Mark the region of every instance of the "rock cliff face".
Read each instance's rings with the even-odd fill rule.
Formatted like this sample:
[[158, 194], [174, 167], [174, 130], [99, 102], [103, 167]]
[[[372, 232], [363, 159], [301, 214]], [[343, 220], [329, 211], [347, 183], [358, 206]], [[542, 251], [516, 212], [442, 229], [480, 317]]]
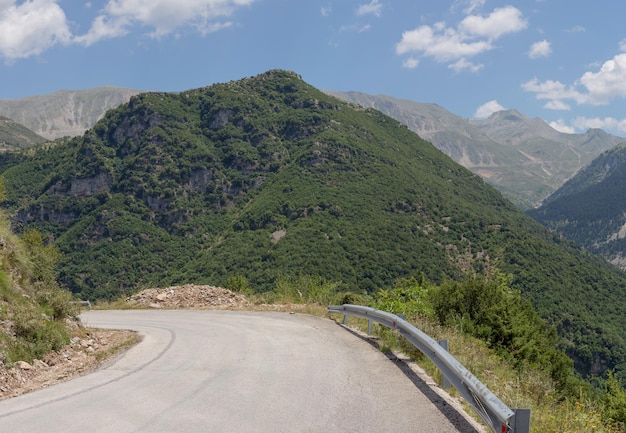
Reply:
[[54, 139], [66, 136], [72, 137], [81, 135], [90, 128], [109, 110], [129, 101], [130, 97], [140, 92], [136, 90], [116, 87], [100, 87], [91, 89], [75, 91], [69, 90], [63, 90], [47, 95], [41, 95], [12, 100], [0, 100], [0, 115], [7, 117], [25, 126], [36, 133], [48, 139]]

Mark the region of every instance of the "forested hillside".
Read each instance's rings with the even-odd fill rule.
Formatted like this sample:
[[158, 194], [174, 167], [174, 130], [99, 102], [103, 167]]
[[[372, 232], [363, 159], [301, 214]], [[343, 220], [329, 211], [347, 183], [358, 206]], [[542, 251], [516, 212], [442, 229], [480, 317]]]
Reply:
[[587, 250], [600, 255], [622, 268], [626, 268], [626, 201], [624, 201], [624, 187], [626, 183], [626, 142], [602, 154], [548, 198], [540, 208], [529, 212], [529, 214], [550, 228], [582, 245]]
[[600, 373], [626, 360], [626, 306], [622, 301], [626, 288], [624, 274], [550, 232], [518, 210], [495, 189], [398, 122], [375, 110], [358, 108], [327, 95], [303, 82], [294, 72], [272, 71], [255, 77], [175, 94], [145, 93], [133, 97], [129, 103], [111, 111], [83, 136], [53, 145], [34, 154], [0, 162], [10, 195], [4, 205], [13, 213], [15, 226], [25, 230], [36, 228], [63, 253], [60, 282], [82, 296], [110, 298], [132, 293], [143, 287], [192, 283], [225, 285], [229, 278], [240, 278], [256, 291], [269, 291], [281, 278], [314, 275], [336, 285], [338, 291], [372, 292], [393, 285], [396, 279], [419, 274], [436, 283], [474, 273], [489, 275], [498, 269], [513, 276], [512, 284], [530, 300], [539, 313], [559, 330], [562, 346], [586, 375]]

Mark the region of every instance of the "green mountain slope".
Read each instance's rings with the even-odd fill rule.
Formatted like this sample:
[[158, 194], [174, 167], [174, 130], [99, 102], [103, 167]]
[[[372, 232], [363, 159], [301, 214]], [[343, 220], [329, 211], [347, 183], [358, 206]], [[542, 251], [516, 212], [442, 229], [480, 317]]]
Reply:
[[6, 117], [0, 116], [0, 151], [20, 149], [31, 147], [42, 143], [46, 141], [46, 139], [38, 135], [24, 126]]
[[547, 199], [539, 209], [533, 210], [529, 214], [550, 228], [575, 241], [591, 252], [601, 255], [611, 262], [623, 268], [626, 266], [626, 203], [623, 199], [626, 182], [626, 142], [610, 150], [605, 152], [577, 174]]
[[332, 95], [363, 106], [377, 109], [403, 123], [423, 138], [431, 142], [458, 163], [478, 174], [500, 191], [521, 209], [527, 209], [539, 206], [542, 200], [561, 186], [568, 178], [602, 152], [620, 143], [623, 138], [608, 134], [598, 129], [591, 129], [583, 134], [567, 134], [556, 131], [543, 120], [538, 118], [530, 119], [515, 110], [505, 110], [494, 113], [487, 119], [467, 119], [453, 114], [438, 105], [398, 99], [383, 95], [370, 95], [358, 92], [345, 92], [327, 91]]
[[109, 113], [85, 135], [41, 151], [3, 171], [10, 196], [7, 205], [15, 212], [15, 226], [39, 228], [65, 253], [61, 269], [62, 282], [85, 297], [109, 297], [132, 292], [143, 286], [190, 282], [222, 284], [231, 276], [244, 276], [256, 291], [270, 290], [281, 276], [318, 275], [337, 283], [340, 290], [371, 291], [392, 285], [397, 278], [421, 272], [432, 282], [460, 278], [468, 272], [491, 272], [495, 267], [514, 274], [514, 284], [560, 332], [564, 348], [574, 358], [580, 371], [595, 374], [626, 360], [626, 306], [620, 302], [626, 290], [624, 276], [604, 262], [551, 235], [539, 224], [521, 212], [478, 176], [459, 165], [398, 122], [375, 110], [358, 108], [327, 95], [303, 82], [295, 73], [273, 71], [251, 78], [175, 94], [145, 93]]

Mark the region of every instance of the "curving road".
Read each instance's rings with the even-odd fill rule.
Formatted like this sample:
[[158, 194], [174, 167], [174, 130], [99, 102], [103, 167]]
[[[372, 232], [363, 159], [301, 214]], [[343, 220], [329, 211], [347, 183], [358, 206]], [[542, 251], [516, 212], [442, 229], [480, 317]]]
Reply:
[[61, 432], [65, 433], [92, 432], [186, 432], [403, 432], [474, 432], [473, 427], [450, 414], [450, 407], [436, 408], [427, 390], [371, 345], [329, 320], [305, 315], [267, 312], [179, 311], [94, 311], [83, 314], [83, 323], [92, 327], [134, 329], [144, 334], [144, 340], [115, 361], [94, 373], [42, 390], [0, 402], [0, 432]]

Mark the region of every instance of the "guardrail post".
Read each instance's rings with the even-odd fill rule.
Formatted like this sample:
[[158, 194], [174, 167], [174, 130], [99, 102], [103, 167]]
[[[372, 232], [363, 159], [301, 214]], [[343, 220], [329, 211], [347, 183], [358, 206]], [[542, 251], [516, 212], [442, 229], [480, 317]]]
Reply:
[[372, 321], [368, 319], [368, 335], [371, 336], [372, 334]]
[[514, 414], [511, 419], [511, 423], [512, 431], [516, 433], [530, 433], [530, 429], [531, 409], [527, 409], [513, 408]]
[[344, 314], [343, 321], [342, 323], [345, 325], [347, 324], [348, 320], [348, 314]]
[[[452, 387], [452, 385], [450, 381], [445, 375], [442, 371], [441, 373], [442, 377], [441, 384], [442, 388], [447, 389]], [[442, 348], [448, 352], [449, 352], [448, 344], [448, 340], [439, 340], [438, 343]]]

